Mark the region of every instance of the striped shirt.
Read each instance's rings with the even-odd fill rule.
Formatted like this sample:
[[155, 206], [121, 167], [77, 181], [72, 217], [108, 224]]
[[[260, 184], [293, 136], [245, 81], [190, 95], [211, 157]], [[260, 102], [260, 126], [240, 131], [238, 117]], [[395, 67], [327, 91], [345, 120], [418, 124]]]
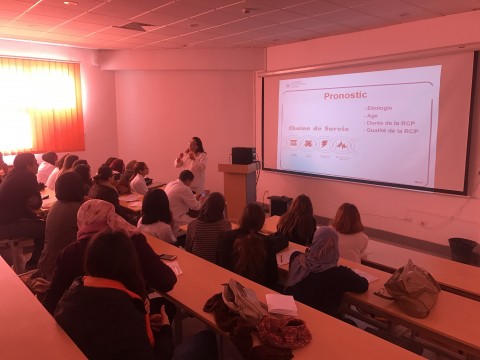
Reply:
[[190, 252], [213, 263], [216, 263], [216, 257], [218, 241], [220, 234], [223, 232], [231, 230], [231, 223], [224, 219], [209, 223], [196, 219], [188, 225], [185, 249]]

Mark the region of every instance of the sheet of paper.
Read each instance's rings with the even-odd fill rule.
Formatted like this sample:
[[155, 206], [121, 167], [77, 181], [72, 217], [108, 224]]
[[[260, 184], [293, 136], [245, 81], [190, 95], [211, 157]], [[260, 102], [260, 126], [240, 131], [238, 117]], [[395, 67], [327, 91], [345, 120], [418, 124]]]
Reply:
[[367, 279], [368, 282], [371, 283], [379, 279], [375, 276], [359, 269], [354, 268], [353, 271], [359, 275]]
[[287, 251], [283, 251], [276, 254], [277, 262], [278, 265], [284, 265], [289, 264], [290, 257], [292, 253], [296, 251], [297, 250], [285, 250]]
[[166, 265], [170, 267], [174, 272], [177, 276], [183, 274], [183, 271], [182, 271], [178, 262], [179, 261], [164, 261]]
[[289, 295], [275, 294], [266, 294], [266, 300], [269, 313], [274, 313], [293, 316], [297, 316], [298, 312], [295, 301], [293, 297]]

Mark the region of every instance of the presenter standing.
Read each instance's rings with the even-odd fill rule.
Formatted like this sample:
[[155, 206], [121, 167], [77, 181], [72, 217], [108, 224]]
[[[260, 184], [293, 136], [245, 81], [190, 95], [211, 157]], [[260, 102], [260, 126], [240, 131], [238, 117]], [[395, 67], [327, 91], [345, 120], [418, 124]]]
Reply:
[[176, 168], [180, 168], [182, 170], [190, 170], [194, 175], [194, 179], [190, 187], [192, 191], [198, 194], [204, 192], [205, 188], [205, 172], [207, 164], [207, 154], [204, 150], [202, 142], [199, 137], [194, 137], [190, 140], [189, 147], [185, 151], [179, 154], [178, 158], [175, 159], [174, 163]]

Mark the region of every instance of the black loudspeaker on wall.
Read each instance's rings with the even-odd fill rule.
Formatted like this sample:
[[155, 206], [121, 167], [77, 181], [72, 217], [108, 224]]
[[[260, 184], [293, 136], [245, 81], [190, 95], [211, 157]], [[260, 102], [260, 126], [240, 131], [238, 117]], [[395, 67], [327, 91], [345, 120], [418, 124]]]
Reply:
[[278, 215], [282, 215], [287, 212], [293, 200], [292, 198], [284, 196], [270, 196], [267, 198], [271, 200], [271, 205], [270, 212], [271, 216]]

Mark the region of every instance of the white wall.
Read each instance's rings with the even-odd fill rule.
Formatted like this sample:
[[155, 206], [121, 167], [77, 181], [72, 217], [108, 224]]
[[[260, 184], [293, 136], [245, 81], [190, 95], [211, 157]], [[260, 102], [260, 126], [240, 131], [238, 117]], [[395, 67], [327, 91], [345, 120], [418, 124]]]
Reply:
[[[206, 175], [206, 189], [223, 192], [223, 175], [218, 172], [217, 164], [230, 162], [231, 146], [254, 146], [254, 71], [264, 67], [264, 51], [247, 51], [185, 51], [181, 57], [182, 61], [176, 61], [182, 53], [177, 51], [155, 52], [109, 52], [102, 57], [102, 68], [116, 69], [116, 76], [119, 156], [127, 161], [134, 159], [147, 162], [150, 169], [150, 177], [167, 182], [177, 178], [180, 171], [173, 166], [174, 159], [188, 147], [189, 140], [195, 135], [201, 138], [208, 156], [208, 163]], [[139, 70], [132, 69], [136, 63]]]
[[[477, 103], [473, 119], [472, 138], [470, 153], [468, 197], [451, 196], [379, 187], [345, 182], [263, 172], [257, 188], [257, 197], [262, 200], [265, 190], [271, 195], [285, 195], [294, 197], [303, 192], [312, 198], [316, 214], [331, 218], [343, 202], [353, 202], [359, 207], [364, 225], [442, 244], [447, 244], [450, 237], [464, 237], [478, 241], [480, 237], [480, 195], [478, 170], [480, 169], [480, 145], [479, 107]], [[267, 49], [267, 71], [346, 63], [362, 62], [372, 58], [390, 57], [429, 52], [450, 51], [461, 46], [477, 48], [480, 43], [480, 13], [478, 11], [365, 31], [274, 47]], [[261, 146], [260, 130], [261, 122], [261, 98], [257, 96], [256, 105], [257, 149]], [[260, 89], [260, 81], [257, 79], [257, 95]]]
[[115, 94], [115, 73], [108, 71], [102, 71], [99, 66], [92, 65], [97, 57], [96, 51], [69, 47], [38, 44], [14, 41], [0, 40], [0, 56], [7, 56], [28, 57], [41, 59], [62, 60], [68, 60], [80, 63], [83, 95], [83, 108], [85, 139], [85, 151], [74, 152], [80, 157], [88, 160], [92, 167], [94, 173], [99, 165], [104, 162], [107, 157], [117, 155], [118, 151], [116, 121]]

